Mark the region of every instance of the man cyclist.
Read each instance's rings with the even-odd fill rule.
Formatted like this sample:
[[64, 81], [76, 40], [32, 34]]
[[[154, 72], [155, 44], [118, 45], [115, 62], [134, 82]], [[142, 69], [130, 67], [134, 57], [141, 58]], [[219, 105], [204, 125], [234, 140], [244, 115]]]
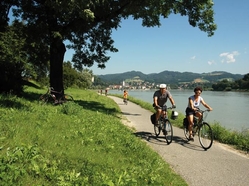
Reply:
[[[174, 100], [172, 97], [171, 93], [167, 90], [167, 85], [165, 84], [160, 84], [159, 87], [160, 89], [154, 92], [153, 99], [153, 105], [156, 111], [156, 119], [155, 124], [158, 124], [158, 120], [160, 116], [161, 115], [163, 110], [161, 109], [165, 106], [166, 106], [167, 99], [169, 99], [172, 105], [172, 108], [176, 108]], [[168, 114], [166, 113], [165, 113], [166, 115]]]

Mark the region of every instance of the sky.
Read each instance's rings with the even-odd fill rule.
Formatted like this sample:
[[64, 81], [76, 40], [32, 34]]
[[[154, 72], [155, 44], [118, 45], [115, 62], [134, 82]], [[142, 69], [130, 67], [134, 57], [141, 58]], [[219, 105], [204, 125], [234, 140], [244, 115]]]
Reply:
[[[125, 20], [121, 23], [121, 28], [113, 31], [112, 37], [115, 42], [114, 46], [120, 51], [116, 53], [107, 53], [111, 58], [106, 64], [106, 69], [97, 68], [96, 64], [88, 69], [92, 70], [94, 75], [114, 74], [132, 71], [139, 71], [145, 74], [155, 73], [159, 73], [166, 70], [171, 71], [183, 72], [206, 73], [217, 71], [224, 71], [235, 74], [249, 74], [249, 0], [214, 0], [214, 18], [217, 25], [217, 29], [212, 37], [208, 37], [207, 33], [202, 31], [197, 27], [192, 27], [188, 22], [187, 17], [172, 14], [166, 19], [161, 19], [161, 26], [152, 28], [142, 27], [141, 20], [135, 20], [131, 19]], [[64, 61], [71, 61], [74, 50], [67, 50]]]

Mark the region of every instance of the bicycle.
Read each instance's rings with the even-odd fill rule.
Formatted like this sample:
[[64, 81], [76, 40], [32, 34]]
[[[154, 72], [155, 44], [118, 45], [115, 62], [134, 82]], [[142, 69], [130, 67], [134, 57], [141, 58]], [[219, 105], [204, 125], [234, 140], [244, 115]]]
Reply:
[[128, 99], [126, 98], [124, 98], [123, 101], [126, 106], [128, 103]]
[[[47, 92], [39, 97], [39, 101], [44, 103], [48, 103], [49, 102], [55, 104], [61, 104], [68, 101], [72, 101], [74, 100], [72, 96], [68, 94], [64, 94], [63, 91], [58, 92], [58, 91], [53, 90], [53, 87], [48, 87], [48, 88]], [[56, 96], [57, 94], [57, 98]]]
[[163, 134], [166, 140], [167, 144], [170, 144], [172, 142], [173, 136], [173, 128], [171, 123], [167, 116], [166, 111], [167, 113], [167, 109], [174, 109], [171, 107], [164, 106], [163, 105], [162, 110], [163, 111], [159, 118], [158, 123], [154, 124], [154, 131], [157, 138], [159, 136], [161, 131], [162, 131]]
[[[209, 148], [212, 146], [213, 142], [213, 133], [210, 125], [206, 122], [203, 120], [207, 117], [209, 110], [200, 110], [199, 108], [198, 113], [199, 111], [202, 115], [201, 119], [198, 122], [198, 117], [194, 116], [194, 123], [192, 133], [193, 137], [198, 134], [198, 136], [200, 144], [204, 150], [210, 149]], [[184, 118], [183, 122], [184, 130], [184, 134], [187, 140], [189, 141], [188, 121], [187, 118]]]

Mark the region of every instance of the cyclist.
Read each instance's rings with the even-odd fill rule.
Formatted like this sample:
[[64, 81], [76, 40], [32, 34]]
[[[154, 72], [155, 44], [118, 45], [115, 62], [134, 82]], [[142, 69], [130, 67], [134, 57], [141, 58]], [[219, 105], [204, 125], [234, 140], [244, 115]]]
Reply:
[[128, 92], [125, 90], [124, 89], [123, 98], [123, 102], [126, 103], [127, 103], [128, 96]]
[[193, 141], [194, 139], [192, 133], [193, 124], [194, 124], [193, 120], [194, 116], [198, 117], [200, 121], [202, 114], [199, 112], [198, 111], [200, 104], [200, 103], [210, 111], [212, 111], [212, 108], [206, 103], [205, 103], [204, 99], [200, 96], [202, 92], [202, 88], [201, 87], [197, 87], [194, 89], [195, 95], [190, 96], [188, 99], [188, 105], [185, 111], [186, 112], [186, 116], [188, 120], [189, 125], [188, 126], [189, 136], [189, 140]]
[[[173, 98], [171, 94], [167, 89], [167, 85], [165, 84], [160, 84], [159, 87], [160, 89], [154, 92], [153, 99], [153, 105], [156, 111], [156, 119], [155, 124], [158, 124], [158, 120], [160, 116], [162, 113], [162, 107], [165, 106], [166, 106], [167, 99], [169, 99], [172, 105], [172, 108], [176, 108], [176, 106]], [[168, 114], [166, 113], [165, 113], [166, 115]]]

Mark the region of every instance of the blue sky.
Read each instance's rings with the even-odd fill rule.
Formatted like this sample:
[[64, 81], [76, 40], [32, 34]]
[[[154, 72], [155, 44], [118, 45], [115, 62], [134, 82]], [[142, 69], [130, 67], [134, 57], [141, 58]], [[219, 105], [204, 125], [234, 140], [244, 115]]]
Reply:
[[[132, 19], [124, 20], [118, 30], [114, 30], [112, 37], [115, 41], [114, 45], [120, 51], [117, 53], [110, 53], [111, 58], [106, 64], [106, 69], [99, 69], [95, 64], [91, 69], [95, 75], [108, 74], [113, 74], [126, 72], [134, 70], [139, 71], [145, 74], [161, 72], [165, 70], [172, 71], [185, 72], [206, 73], [216, 71], [224, 71], [236, 74], [245, 74], [249, 73], [249, 0], [228, 0], [224, 1], [218, 0], [214, 0], [215, 22], [218, 27], [213, 37], [208, 37], [206, 33], [199, 30], [199, 28], [190, 26], [186, 17], [172, 14], [168, 19], [163, 19], [160, 27], [149, 28], [141, 26], [141, 21]], [[64, 61], [71, 61], [73, 50], [67, 50]]]

